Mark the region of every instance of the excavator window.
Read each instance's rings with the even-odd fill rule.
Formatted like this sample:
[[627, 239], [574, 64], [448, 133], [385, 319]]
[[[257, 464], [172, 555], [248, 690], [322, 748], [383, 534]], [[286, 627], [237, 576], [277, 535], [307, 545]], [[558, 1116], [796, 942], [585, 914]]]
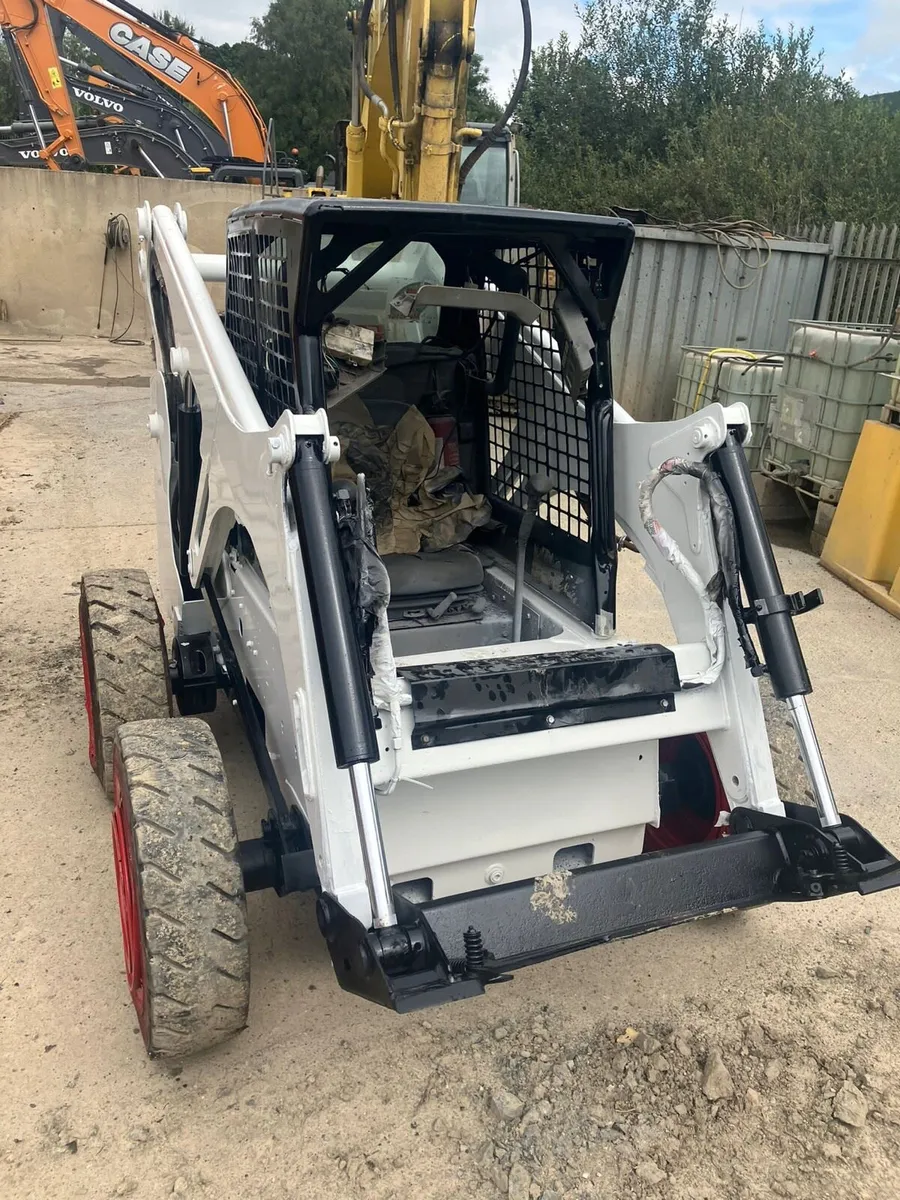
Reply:
[[[476, 163], [465, 180], [459, 196], [460, 202], [491, 206], [514, 206], [515, 200], [510, 194], [510, 145], [506, 140], [489, 147]], [[476, 146], [472, 144], [464, 146], [461, 151], [461, 161], [465, 162]]]

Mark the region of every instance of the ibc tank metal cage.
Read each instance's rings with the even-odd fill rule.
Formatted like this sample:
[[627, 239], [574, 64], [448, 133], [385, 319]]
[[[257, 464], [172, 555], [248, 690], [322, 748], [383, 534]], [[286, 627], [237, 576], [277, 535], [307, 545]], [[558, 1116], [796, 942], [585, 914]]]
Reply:
[[[530, 502], [527, 482], [538, 474], [548, 476], [553, 488], [538, 510], [532, 541], [586, 570], [596, 587], [596, 565], [609, 583], [600, 586], [594, 607], [611, 603], [614, 550], [611, 447], [612, 405], [609, 331], [633, 237], [631, 225], [621, 220], [524, 211], [370, 201], [286, 200], [263, 202], [232, 214], [228, 230], [225, 328], [268, 422], [273, 424], [285, 407], [328, 404], [327, 394], [315, 395], [316, 380], [299, 371], [299, 340], [321, 339], [323, 323], [412, 241], [429, 243], [443, 260], [445, 285], [522, 292], [539, 307], [538, 320], [526, 327], [498, 312], [442, 308], [438, 335], [427, 346], [431, 356], [443, 349], [454, 366], [452, 389], [442, 399], [475, 425], [472, 488], [487, 495], [497, 518], [514, 532]], [[592, 365], [577, 395], [570, 395], [564, 368], [564, 344], [555, 307], [561, 287], [573, 298], [594, 343]], [[399, 348], [384, 345], [379, 367], [389, 375]], [[346, 266], [352, 252], [372, 246], [371, 254]]]
[[864, 422], [879, 419], [884, 405], [890, 401], [891, 382], [888, 376], [900, 353], [900, 330], [897, 326], [793, 320], [778, 399], [762, 458], [764, 473], [791, 484], [801, 493], [836, 504], [848, 473]]

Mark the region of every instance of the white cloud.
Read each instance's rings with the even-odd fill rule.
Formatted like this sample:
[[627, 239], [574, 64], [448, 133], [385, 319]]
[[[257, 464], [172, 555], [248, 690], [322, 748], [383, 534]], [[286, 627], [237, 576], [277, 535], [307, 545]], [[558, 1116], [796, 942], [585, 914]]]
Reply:
[[853, 50], [858, 63], [856, 83], [863, 91], [874, 92], [894, 90], [900, 88], [900, 7], [895, 0], [869, 0], [865, 27]]
[[[523, 30], [520, 0], [481, 0], [476, 12], [476, 48], [483, 56], [490, 75], [492, 86], [500, 99], [505, 100], [516, 79], [521, 61]], [[572, 36], [577, 36], [580, 26], [574, 3], [555, 3], [551, 0], [531, 0], [533, 35], [533, 46], [537, 47], [565, 32]]]

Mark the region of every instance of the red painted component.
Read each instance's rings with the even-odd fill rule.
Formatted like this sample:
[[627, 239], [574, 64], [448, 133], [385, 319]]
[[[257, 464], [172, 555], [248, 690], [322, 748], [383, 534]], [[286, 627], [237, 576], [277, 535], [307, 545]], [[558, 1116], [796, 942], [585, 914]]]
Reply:
[[[659, 828], [646, 827], [643, 852], [669, 849], [711, 840], [724, 835], [725, 829], [717, 827], [718, 817], [730, 808], [707, 736], [700, 734], [661, 740], [659, 746], [659, 766], [668, 766], [677, 772], [680, 757], [700, 746], [702, 756], [691, 753], [691, 761], [685, 773], [683, 790], [684, 801], [676, 810], [662, 814]], [[698, 757], [702, 758], [704, 778], [697, 778], [695, 765]]]
[[454, 467], [460, 467], [460, 451], [458, 430], [455, 418], [450, 415], [435, 415], [427, 419], [435, 438], [435, 468]]
[[114, 768], [114, 806], [112, 816], [112, 836], [127, 985], [135, 1008], [142, 1033], [146, 1040], [148, 1014], [147, 1010], [146, 965], [141, 920], [141, 907], [136, 875], [130, 817], [130, 809], [121, 780], [121, 766], [117, 758]]
[[91, 680], [88, 656], [87, 639], [87, 633], [82, 615], [79, 620], [80, 640], [85, 703], [85, 707], [87, 715], [89, 739], [89, 760], [92, 768], [96, 769], [97, 761], [96, 733], [94, 718], [93, 690]]

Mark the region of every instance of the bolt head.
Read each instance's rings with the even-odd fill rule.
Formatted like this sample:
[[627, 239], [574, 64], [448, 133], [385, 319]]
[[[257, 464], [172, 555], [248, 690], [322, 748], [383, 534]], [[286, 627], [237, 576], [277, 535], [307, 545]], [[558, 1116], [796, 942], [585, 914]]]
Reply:
[[505, 871], [503, 865], [499, 863], [489, 865], [485, 872], [485, 880], [488, 885], [498, 885], [503, 882], [505, 875]]
[[553, 726], [556, 722], [556, 718], [552, 715], [548, 715], [545, 722], [547, 726]]

